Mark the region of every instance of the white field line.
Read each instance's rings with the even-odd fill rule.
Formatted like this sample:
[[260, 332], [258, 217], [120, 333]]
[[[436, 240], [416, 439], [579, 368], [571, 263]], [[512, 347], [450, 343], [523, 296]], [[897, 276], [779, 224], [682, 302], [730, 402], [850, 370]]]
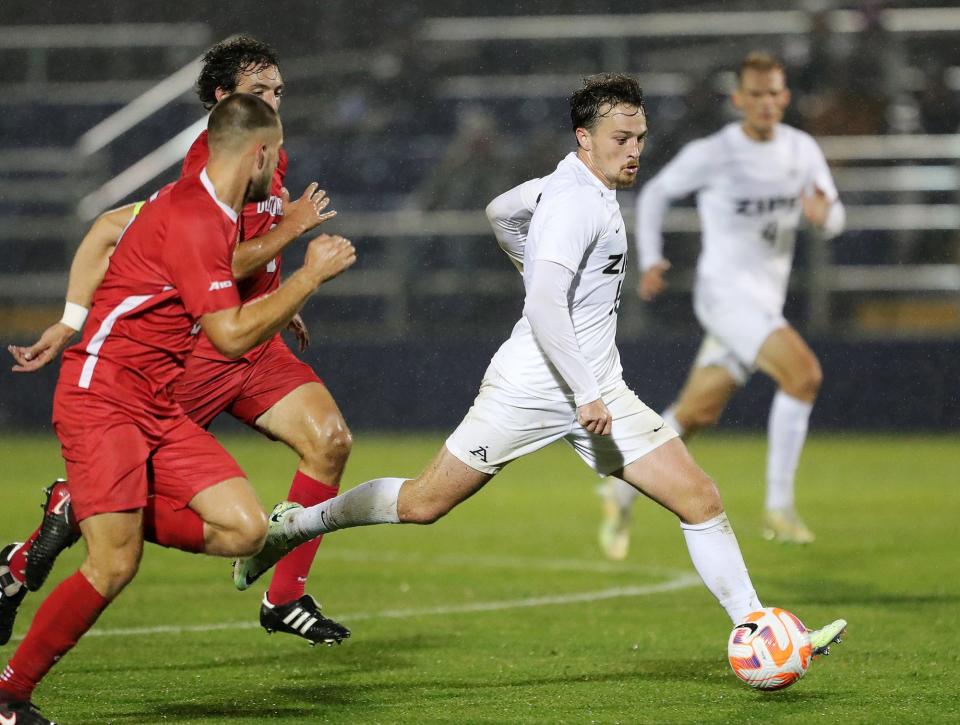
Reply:
[[[337, 616], [340, 621], [351, 623], [357, 621], [375, 619], [404, 619], [428, 616], [488, 612], [592, 602], [622, 598], [646, 596], [654, 594], [675, 591], [700, 585], [700, 580], [696, 575], [686, 572], [677, 572], [671, 579], [657, 584], [619, 587], [599, 590], [556, 595], [422, 608], [402, 609], [390, 609], [370, 612], [343, 613]], [[231, 630], [256, 629], [260, 624], [252, 620], [192, 625], [165, 625], [150, 627], [122, 628], [93, 628], [84, 637], [135, 636], [162, 634], [181, 634]], [[23, 636], [16, 636], [10, 641], [19, 641]]]

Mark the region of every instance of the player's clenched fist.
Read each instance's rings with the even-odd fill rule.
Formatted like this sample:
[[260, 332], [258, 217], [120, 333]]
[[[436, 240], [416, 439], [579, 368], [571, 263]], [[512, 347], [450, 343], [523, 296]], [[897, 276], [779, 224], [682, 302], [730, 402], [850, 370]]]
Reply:
[[579, 406], [577, 412], [577, 418], [579, 423], [587, 430], [592, 433], [599, 435], [609, 435], [612, 428], [612, 416], [602, 399], [598, 399], [589, 403]]
[[304, 268], [316, 276], [317, 282], [319, 284], [336, 276], [354, 264], [356, 260], [356, 252], [352, 243], [341, 236], [322, 234], [311, 241], [307, 247]]
[[638, 294], [642, 300], [650, 302], [654, 299], [666, 289], [667, 284], [664, 278], [665, 273], [670, 267], [670, 263], [666, 260], [662, 260], [643, 272], [638, 287]]

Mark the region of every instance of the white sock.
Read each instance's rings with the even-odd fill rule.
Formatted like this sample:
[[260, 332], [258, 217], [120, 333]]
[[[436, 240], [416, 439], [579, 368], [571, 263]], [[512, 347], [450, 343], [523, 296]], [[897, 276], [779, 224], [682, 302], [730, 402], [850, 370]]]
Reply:
[[671, 406], [664, 411], [661, 416], [668, 425], [674, 429], [681, 438], [683, 438], [685, 431], [683, 426], [679, 422], [675, 416], [675, 407]]
[[386, 523], [399, 523], [397, 504], [400, 489], [406, 478], [380, 478], [365, 482], [333, 498], [316, 505], [292, 512], [285, 520], [285, 527], [291, 536], [308, 540], [322, 534], [345, 528]]
[[[611, 477], [611, 482], [613, 497], [622, 509], [626, 509], [631, 508], [634, 502], [640, 493], [636, 488], [621, 479]], [[674, 407], [671, 406], [660, 415], [664, 421], [677, 432], [679, 436], [683, 437], [683, 428], [676, 419], [674, 415]]]
[[769, 510], [790, 509], [794, 507], [794, 492], [795, 474], [807, 434], [809, 418], [813, 405], [778, 391], [774, 397], [768, 421], [768, 433], [767, 482], [765, 508]]
[[751, 581], [735, 535], [724, 513], [701, 524], [681, 524], [691, 560], [705, 585], [717, 599], [735, 625], [741, 623], [747, 614], [762, 607]]

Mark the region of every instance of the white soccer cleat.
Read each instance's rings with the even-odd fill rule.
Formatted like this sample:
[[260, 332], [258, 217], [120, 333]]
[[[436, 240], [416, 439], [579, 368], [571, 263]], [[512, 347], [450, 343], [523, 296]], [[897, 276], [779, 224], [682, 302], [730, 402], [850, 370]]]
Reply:
[[629, 553], [631, 510], [629, 506], [623, 507], [615, 495], [615, 479], [609, 479], [598, 487], [598, 492], [603, 500], [603, 516], [598, 534], [599, 545], [607, 558], [616, 561], [624, 561]]
[[763, 537], [768, 540], [797, 544], [809, 544], [815, 540], [815, 536], [798, 515], [794, 508], [769, 510], [764, 513]]
[[294, 538], [288, 534], [284, 525], [284, 521], [291, 511], [299, 510], [303, 508], [299, 503], [284, 501], [276, 505], [269, 516], [267, 537], [261, 551], [253, 556], [245, 559], [235, 559], [233, 566], [233, 577], [236, 588], [241, 591], [245, 590], [288, 553], [305, 541], [300, 538]]
[[841, 637], [845, 634], [847, 623], [845, 619], [838, 619], [817, 630], [810, 631], [809, 634], [813, 657], [830, 655], [830, 645], [843, 643]]

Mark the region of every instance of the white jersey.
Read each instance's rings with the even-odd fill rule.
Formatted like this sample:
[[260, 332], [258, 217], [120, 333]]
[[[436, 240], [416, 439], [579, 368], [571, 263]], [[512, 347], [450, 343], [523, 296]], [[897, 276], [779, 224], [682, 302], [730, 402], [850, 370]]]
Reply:
[[702, 231], [702, 248], [697, 267], [697, 287], [717, 294], [746, 296], [770, 311], [783, 308], [792, 262], [796, 233], [802, 214], [801, 198], [819, 187], [834, 204], [825, 230], [831, 237], [843, 228], [843, 211], [832, 176], [822, 153], [813, 138], [794, 127], [778, 124], [770, 141], [758, 142], [747, 136], [740, 123], [732, 123], [710, 136], [690, 143], [644, 187], [637, 201], [637, 243], [642, 271], [662, 260], [662, 222], [669, 202], [695, 192]]
[[[615, 341], [619, 302], [623, 284], [628, 248], [624, 224], [615, 191], [607, 188], [577, 157], [571, 152], [545, 180], [531, 219], [523, 250], [523, 272], [525, 288], [529, 291], [531, 278], [538, 262], [555, 262], [575, 274], [568, 297], [568, 307], [578, 345], [602, 392], [611, 389], [621, 381], [622, 369]], [[528, 319], [523, 316], [513, 329], [511, 336], [496, 353], [491, 363], [506, 383], [520, 392], [543, 399], [574, 401], [573, 393], [537, 342]], [[529, 182], [528, 193], [535, 190], [533, 183]]]

